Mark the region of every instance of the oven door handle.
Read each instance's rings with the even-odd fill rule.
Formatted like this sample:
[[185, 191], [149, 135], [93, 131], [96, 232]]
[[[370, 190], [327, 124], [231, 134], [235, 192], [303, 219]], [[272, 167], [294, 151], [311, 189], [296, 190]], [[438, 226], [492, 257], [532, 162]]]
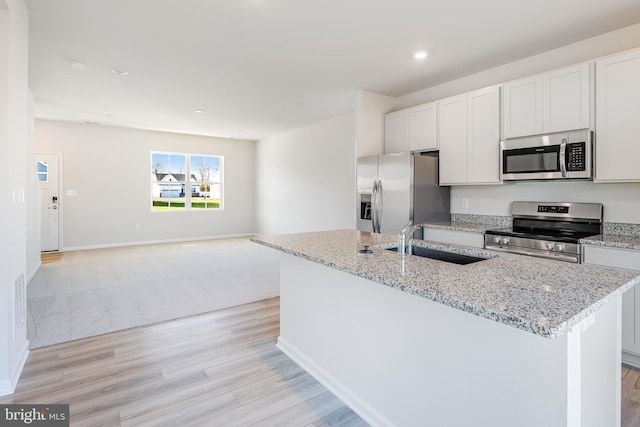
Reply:
[[541, 258], [578, 263], [582, 262], [580, 254], [569, 254], [554, 252], [539, 251], [528, 249], [522, 249], [510, 246], [506, 248], [500, 245], [485, 243], [485, 249], [490, 250], [515, 254], [520, 255], [532, 256]]
[[565, 178], [567, 177], [566, 156], [567, 138], [563, 138], [560, 147], [559, 157], [560, 169], [562, 177]]

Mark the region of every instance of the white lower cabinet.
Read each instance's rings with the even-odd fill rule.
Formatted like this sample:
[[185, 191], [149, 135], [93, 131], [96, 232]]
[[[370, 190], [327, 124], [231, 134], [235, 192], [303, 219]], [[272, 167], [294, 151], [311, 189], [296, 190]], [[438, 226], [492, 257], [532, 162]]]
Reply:
[[[637, 367], [640, 367], [640, 291], [634, 287], [623, 294], [622, 303], [622, 339], [623, 361]], [[583, 250], [584, 264], [618, 268], [629, 270], [640, 270], [640, 250], [633, 250], [613, 248], [590, 245], [584, 245]]]
[[424, 240], [427, 240], [444, 243], [468, 246], [480, 248], [484, 248], [484, 234], [480, 233], [469, 232], [449, 230], [429, 228], [424, 228]]

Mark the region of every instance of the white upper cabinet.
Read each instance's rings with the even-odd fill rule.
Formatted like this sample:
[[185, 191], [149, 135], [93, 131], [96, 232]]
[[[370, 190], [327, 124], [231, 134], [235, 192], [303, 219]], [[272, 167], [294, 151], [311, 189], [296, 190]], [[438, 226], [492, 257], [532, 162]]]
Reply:
[[440, 154], [440, 184], [445, 185], [468, 184], [499, 184], [500, 101], [500, 86], [494, 86], [488, 88], [448, 98], [438, 101], [438, 123]]
[[503, 89], [504, 127], [503, 132], [505, 138], [510, 138], [529, 135], [534, 135], [543, 133], [542, 117], [542, 76], [540, 75], [505, 83]]
[[495, 86], [476, 91], [468, 94], [468, 122], [467, 126], [468, 136], [467, 148], [468, 178], [468, 183], [500, 183], [499, 169], [500, 159], [499, 149], [500, 137], [500, 86]]
[[596, 106], [595, 181], [604, 182], [619, 182], [640, 181], [640, 48], [631, 51], [609, 56], [596, 60]]
[[385, 114], [384, 119], [384, 153], [391, 153], [404, 152], [408, 151], [407, 134], [407, 125], [408, 119], [406, 111], [401, 110], [394, 112]]
[[467, 96], [463, 94], [438, 101], [438, 127], [440, 147], [440, 160], [439, 164], [440, 184], [444, 185], [455, 184], [466, 184], [467, 178]]
[[408, 151], [426, 151], [438, 149], [437, 132], [436, 109], [435, 102], [431, 102], [414, 107], [408, 109]]
[[504, 124], [504, 138], [510, 138], [586, 128], [590, 128], [591, 108], [591, 75], [589, 63], [582, 63], [503, 84]]
[[543, 132], [547, 133], [586, 128], [590, 128], [590, 63], [583, 63], [542, 74], [543, 82], [542, 86], [543, 90]]
[[384, 152], [389, 153], [413, 151], [424, 151], [437, 150], [438, 148], [436, 121], [436, 108], [434, 102], [430, 102], [425, 104], [385, 114], [384, 119]]

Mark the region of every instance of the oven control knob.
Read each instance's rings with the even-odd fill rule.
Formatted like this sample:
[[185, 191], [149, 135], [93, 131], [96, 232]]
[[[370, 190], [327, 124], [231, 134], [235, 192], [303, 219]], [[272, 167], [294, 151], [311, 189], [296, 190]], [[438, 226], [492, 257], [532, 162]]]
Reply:
[[556, 246], [556, 250], [560, 252], [563, 252], [565, 249], [565, 245], [563, 244], [559, 244]]
[[504, 245], [508, 245], [510, 242], [510, 238], [508, 237], [502, 237], [501, 239], [501, 243]]
[[501, 241], [501, 237], [497, 236], [496, 235], [493, 239], [494, 243], [495, 243], [499, 244]]
[[547, 242], [546, 245], [547, 250], [553, 250], [555, 245], [553, 242]]

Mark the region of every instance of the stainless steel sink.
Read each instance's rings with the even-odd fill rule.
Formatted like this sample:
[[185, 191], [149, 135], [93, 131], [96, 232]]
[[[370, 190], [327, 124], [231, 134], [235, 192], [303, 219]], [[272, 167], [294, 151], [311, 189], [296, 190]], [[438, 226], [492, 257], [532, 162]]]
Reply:
[[[437, 250], [415, 245], [411, 245], [411, 255], [428, 258], [461, 265], [469, 264], [485, 260], [488, 258], [484, 258]], [[389, 248], [388, 250], [397, 252], [399, 248], [395, 247], [396, 248]]]

